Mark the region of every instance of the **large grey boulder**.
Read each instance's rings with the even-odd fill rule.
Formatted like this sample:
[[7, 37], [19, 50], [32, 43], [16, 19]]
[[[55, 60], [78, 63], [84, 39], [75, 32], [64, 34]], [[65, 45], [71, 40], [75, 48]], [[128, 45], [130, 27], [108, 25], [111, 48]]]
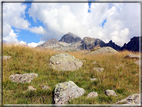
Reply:
[[87, 54], [93, 54], [106, 53], [114, 53], [118, 52], [114, 49], [110, 47], [102, 47], [104, 48], [100, 48], [96, 50], [89, 53]]
[[121, 103], [126, 104], [140, 104], [141, 103], [140, 98], [140, 94], [133, 94], [115, 103], [117, 104]]
[[79, 69], [81, 66], [82, 68], [83, 63], [79, 60], [77, 59], [73, 56], [69, 54], [65, 53], [60, 53], [62, 54], [56, 54], [50, 58], [50, 64], [51, 68], [55, 69], [56, 70], [71, 71], [73, 71]]
[[39, 76], [38, 75], [37, 73], [26, 73], [24, 74], [11, 74], [9, 78], [12, 82], [23, 83], [27, 83], [25, 82], [29, 83], [34, 79]]
[[130, 55], [125, 56], [125, 58], [135, 59], [139, 59], [141, 57], [138, 55], [128, 54]]
[[55, 104], [67, 104], [69, 100], [80, 97], [81, 96], [86, 92], [83, 88], [79, 88], [73, 81], [70, 81], [66, 82], [60, 83], [55, 86], [54, 94], [54, 98]]

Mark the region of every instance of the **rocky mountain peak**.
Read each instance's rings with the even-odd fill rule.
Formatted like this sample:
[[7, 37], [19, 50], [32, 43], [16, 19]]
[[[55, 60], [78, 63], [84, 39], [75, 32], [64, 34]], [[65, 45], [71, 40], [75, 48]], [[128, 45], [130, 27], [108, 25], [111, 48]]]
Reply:
[[81, 41], [81, 38], [74, 34], [70, 32], [69, 32], [63, 36], [59, 41], [59, 42], [63, 42], [70, 43]]
[[122, 50], [136, 51], [139, 51], [139, 41], [140, 37], [134, 37], [130, 39], [130, 40], [127, 44], [125, 43], [121, 49]]

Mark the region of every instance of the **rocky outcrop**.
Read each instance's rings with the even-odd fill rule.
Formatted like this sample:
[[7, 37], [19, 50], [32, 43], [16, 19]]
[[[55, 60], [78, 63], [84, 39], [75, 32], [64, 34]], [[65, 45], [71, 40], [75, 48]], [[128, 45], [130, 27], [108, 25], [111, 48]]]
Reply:
[[125, 58], [136, 59], [140, 59], [140, 56], [138, 55], [128, 54], [130, 55], [125, 56]]
[[122, 50], [120, 49], [122, 48], [113, 42], [112, 41], [111, 39], [108, 43], [107, 42], [105, 46], [111, 47], [116, 50], [118, 51]]
[[108, 96], [112, 96], [110, 95], [114, 96], [117, 96], [114, 90], [109, 90], [108, 88], [105, 92], [105, 94]]
[[101, 48], [96, 50], [89, 53], [86, 54], [93, 54], [106, 53], [116, 53], [117, 51], [110, 47], [103, 47]]
[[121, 50], [126, 50], [133, 51], [137, 52], [135, 51], [139, 51], [139, 39], [142, 39], [139, 37], [135, 37], [131, 38], [131, 39], [126, 45], [126, 43], [122, 46]]
[[100, 46], [101, 47], [105, 46], [105, 44], [102, 40], [89, 37], [84, 37], [81, 43], [82, 43], [82, 49], [86, 50], [84, 49], [89, 50], [90, 50], [94, 48], [96, 46]]
[[67, 104], [69, 100], [80, 97], [81, 96], [85, 93], [85, 90], [83, 88], [79, 88], [73, 81], [70, 81], [66, 82], [60, 83], [55, 86], [54, 95], [54, 100], [55, 104]]
[[77, 70], [78, 69], [82, 67], [83, 63], [79, 60], [77, 59], [73, 56], [66, 53], [62, 53], [60, 54], [56, 54], [50, 58], [50, 64], [51, 68], [55, 69], [56, 70], [71, 71]]
[[62, 37], [59, 41], [59, 42], [63, 42], [70, 43], [81, 41], [81, 38], [74, 34], [69, 32], [70, 33], [68, 33]]
[[120, 103], [123, 104], [121, 103], [126, 104], [141, 104], [140, 101], [141, 103], [140, 98], [140, 94], [133, 94], [115, 103], [118, 104]]
[[27, 83], [25, 82], [29, 83], [34, 79], [39, 76], [38, 75], [37, 73], [26, 73], [24, 74], [11, 74], [9, 78], [12, 82], [23, 83]]

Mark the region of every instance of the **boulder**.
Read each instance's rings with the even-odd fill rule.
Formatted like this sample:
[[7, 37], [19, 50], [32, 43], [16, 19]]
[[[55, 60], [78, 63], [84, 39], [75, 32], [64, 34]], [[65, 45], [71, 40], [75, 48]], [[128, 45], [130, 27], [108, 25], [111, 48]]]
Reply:
[[87, 98], [93, 97], [97, 97], [98, 95], [98, 93], [93, 91], [94, 92], [90, 92], [87, 96]]
[[106, 53], [114, 53], [118, 52], [114, 49], [110, 47], [102, 47], [104, 48], [100, 48], [96, 50], [89, 53], [87, 54], [93, 54]]
[[125, 58], [136, 59], [140, 59], [140, 56], [138, 55], [128, 54], [130, 55], [125, 56]]
[[55, 104], [67, 104], [69, 100], [80, 97], [81, 96], [86, 92], [83, 88], [79, 88], [73, 81], [70, 81], [66, 82], [60, 83], [55, 86], [54, 94], [54, 98]]
[[121, 103], [126, 104], [140, 104], [140, 94], [133, 94], [115, 103], [117, 104]]
[[113, 96], [117, 96], [114, 90], [110, 90], [108, 88], [105, 92], [106, 95], [108, 96], [112, 95]]
[[[3, 56], [3, 60], [6, 60], [11, 58], [11, 56]], [[1, 60], [1, 56], [0, 58]]]
[[30, 83], [34, 78], [38, 77], [38, 74], [37, 73], [27, 73], [23, 74], [11, 74], [9, 78], [12, 82], [23, 83], [27, 83], [25, 82]]
[[83, 64], [82, 61], [81, 61], [77, 59], [73, 56], [69, 54], [65, 53], [60, 53], [62, 54], [56, 54], [50, 58], [50, 64], [51, 68], [55, 69], [56, 70], [71, 71], [77, 70], [77, 69], [81, 68]]
[[93, 70], [96, 70], [98, 72], [103, 72], [104, 68], [94, 67]]

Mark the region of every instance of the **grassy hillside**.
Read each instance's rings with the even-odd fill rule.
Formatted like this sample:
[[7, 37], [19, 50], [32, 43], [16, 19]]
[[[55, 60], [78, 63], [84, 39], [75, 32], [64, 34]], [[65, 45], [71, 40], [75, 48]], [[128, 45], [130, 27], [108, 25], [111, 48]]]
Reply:
[[[12, 46], [4, 45], [3, 50], [3, 55], [10, 55], [11, 59], [3, 61], [3, 103], [6, 104], [53, 104], [53, 92], [56, 84], [67, 81], [71, 80], [80, 87], [85, 89], [86, 93], [82, 96], [73, 100], [69, 101], [69, 104], [113, 104], [118, 101], [134, 93], [139, 93], [139, 76], [135, 75], [139, 73], [139, 66], [133, 63], [137, 59], [126, 59], [123, 57], [131, 53], [138, 55], [140, 53], [134, 53], [126, 51], [121, 52], [114, 54], [106, 54], [88, 55], [84, 54], [86, 51], [76, 52], [65, 52], [72, 55], [81, 60], [85, 60], [83, 67], [78, 70], [74, 71], [57, 71], [52, 69], [48, 66], [50, 57], [55, 54], [60, 52], [49, 50], [30, 48], [22, 46]], [[22, 74], [25, 73], [36, 73], [40, 76], [29, 83], [24, 84], [20, 83], [14, 83], [9, 80], [9, 76], [14, 73]], [[113, 89], [118, 96], [106, 96], [104, 92], [107, 89]], [[98, 93], [98, 97], [94, 98], [86, 98], [88, 93], [94, 91]], [[38, 90], [35, 91], [25, 92], [30, 84], [31, 85]], [[103, 67], [105, 71], [101, 72], [97, 72], [92, 69], [95, 67]], [[38, 85], [46, 85], [50, 86], [50, 90], [41, 90], [41, 87]], [[99, 80], [91, 82], [90, 78], [96, 78]], [[92, 63], [96, 60], [96, 64]], [[116, 68], [116, 66], [119, 67], [120, 68]]]

